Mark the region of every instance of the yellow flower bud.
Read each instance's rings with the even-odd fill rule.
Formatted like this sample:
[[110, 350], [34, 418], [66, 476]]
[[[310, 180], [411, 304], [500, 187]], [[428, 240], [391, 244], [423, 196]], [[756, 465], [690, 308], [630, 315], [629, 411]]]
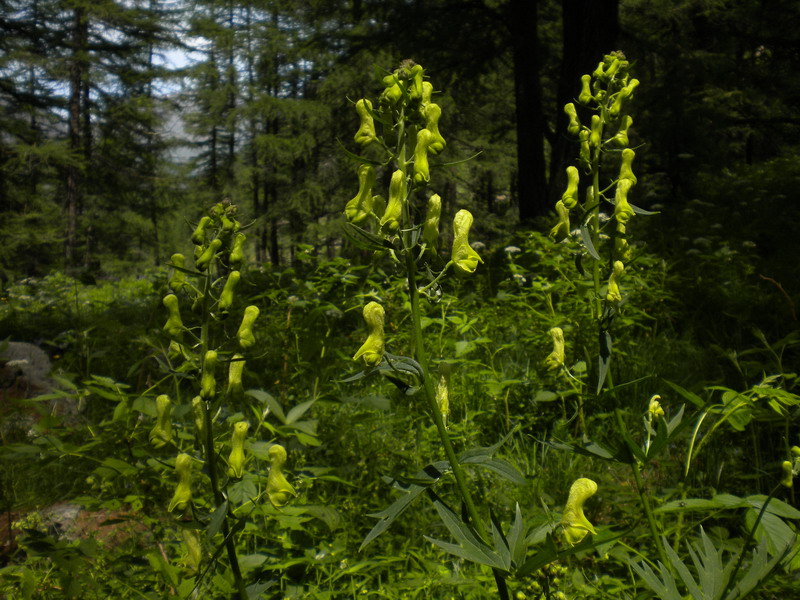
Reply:
[[587, 478], [580, 478], [572, 484], [562, 517], [561, 522], [567, 542], [573, 545], [579, 543], [588, 533], [597, 534], [593, 526], [584, 515], [583, 506], [586, 500], [597, 492], [598, 487], [595, 482]]
[[229, 467], [228, 472], [229, 477], [237, 479], [242, 478], [245, 461], [244, 444], [249, 427], [249, 423], [245, 421], [241, 421], [234, 424], [231, 441], [231, 445], [232, 449], [228, 459], [228, 463]]
[[157, 418], [156, 423], [150, 433], [149, 438], [154, 447], [161, 448], [172, 441], [171, 403], [168, 395], [159, 395], [156, 400], [156, 406]]
[[354, 137], [355, 141], [361, 146], [364, 147], [377, 140], [372, 112], [372, 104], [370, 100], [366, 99], [361, 99], [356, 102], [356, 109], [360, 119], [360, 126]]
[[354, 223], [357, 223], [365, 219], [370, 213], [372, 209], [373, 199], [372, 189], [375, 183], [375, 172], [373, 166], [366, 164], [361, 164], [358, 170], [359, 188], [357, 195], [348, 202], [345, 208], [345, 214], [348, 220]]
[[557, 369], [563, 366], [565, 361], [565, 340], [563, 330], [558, 327], [554, 327], [549, 330], [549, 333], [553, 341], [553, 351], [549, 354], [545, 360], [545, 364], [549, 370]]
[[615, 194], [615, 202], [614, 215], [618, 223], [625, 225], [629, 220], [635, 214], [627, 199], [627, 194], [634, 183], [629, 179], [620, 179], [617, 183]]
[[208, 227], [212, 224], [212, 219], [208, 216], [203, 216], [199, 222], [191, 237], [191, 241], [198, 246], [203, 246], [205, 243], [206, 235], [206, 231]]
[[280, 508], [286, 505], [292, 498], [296, 496], [296, 492], [283, 475], [282, 468], [286, 461], [287, 457], [286, 451], [282, 446], [275, 444], [269, 448], [268, 454], [271, 466], [268, 477], [267, 486], [267, 495], [270, 502], [275, 508]]
[[422, 83], [421, 102], [423, 106], [425, 106], [430, 103], [433, 91], [433, 85], [427, 81], [423, 81]]
[[577, 168], [573, 166], [569, 166], [566, 170], [567, 178], [568, 182], [566, 191], [562, 195], [561, 201], [567, 209], [572, 209], [577, 203], [579, 179], [579, 172]]
[[406, 178], [404, 174], [401, 170], [396, 170], [392, 175], [389, 190], [389, 199], [380, 222], [381, 227], [384, 232], [389, 234], [393, 234], [398, 230], [402, 213], [403, 204], [406, 198]]
[[793, 446], [791, 449], [791, 453], [793, 457], [800, 457], [800, 447], [796, 446]]
[[449, 382], [451, 369], [450, 365], [446, 363], [442, 363], [439, 368], [439, 379], [437, 383], [436, 394], [436, 401], [440, 412], [446, 425], [450, 412], [449, 395]]
[[617, 93], [615, 100], [609, 110], [609, 114], [612, 118], [616, 118], [622, 111], [623, 105], [625, 101], [632, 97], [634, 91], [639, 84], [638, 79], [631, 79], [629, 83]]
[[457, 212], [453, 222], [454, 238], [452, 247], [451, 258], [457, 273], [463, 275], [473, 274], [477, 267], [478, 263], [483, 263], [483, 261], [477, 252], [470, 246], [468, 238], [470, 229], [473, 222], [473, 216], [468, 210], [462, 209]]
[[252, 305], [247, 307], [246, 306], [241, 324], [237, 332], [237, 336], [239, 344], [242, 349], [246, 349], [252, 347], [255, 343], [255, 338], [252, 332], [252, 327], [260, 312], [257, 306]]
[[239, 282], [241, 277], [240, 271], [231, 271], [220, 295], [220, 298], [218, 304], [218, 309], [222, 312], [227, 312], [233, 303], [235, 289]]
[[426, 121], [425, 129], [431, 132], [432, 139], [427, 149], [435, 155], [440, 153], [446, 145], [446, 141], [439, 132], [438, 124], [441, 114], [441, 109], [436, 103], [429, 103], [424, 109], [424, 113]]
[[430, 174], [428, 158], [427, 154], [430, 146], [435, 141], [432, 132], [427, 129], [422, 129], [417, 134], [417, 139], [414, 154], [414, 180], [415, 184], [422, 184], [430, 181]]
[[665, 416], [665, 412], [661, 406], [659, 400], [661, 399], [660, 395], [653, 395], [649, 402], [648, 409], [648, 416], [650, 420]]
[[211, 399], [215, 396], [216, 386], [215, 372], [218, 356], [216, 351], [210, 350], [205, 353], [201, 378], [201, 397], [207, 400]]
[[591, 131], [589, 139], [590, 145], [594, 148], [599, 148], [601, 144], [602, 132], [602, 121], [599, 115], [593, 115], [591, 119]]
[[621, 147], [626, 147], [629, 143], [628, 130], [632, 124], [633, 120], [628, 114], [623, 119], [621, 124], [617, 132], [613, 138], [612, 137], [612, 142]]
[[205, 440], [205, 409], [206, 411], [204, 400], [199, 396], [197, 396], [192, 399], [192, 409], [196, 436], [197, 440], [200, 445], [204, 444]]
[[793, 479], [794, 475], [791, 461], [784, 461], [782, 464], [782, 469], [783, 475], [781, 480], [781, 484], [787, 488], [791, 488], [793, 484]]
[[622, 300], [619, 285], [619, 281], [624, 271], [624, 264], [618, 260], [613, 263], [613, 269], [608, 282], [608, 289], [606, 299], [607, 301], [616, 303]]
[[[178, 269], [174, 269], [172, 274], [168, 282], [170, 289], [177, 292], [186, 286], [185, 273]], [[176, 253], [171, 256], [171, 262], [173, 266], [184, 268], [185, 266], [185, 259], [184, 254]]]
[[439, 230], [439, 222], [441, 214], [441, 197], [437, 194], [433, 194], [429, 199], [427, 205], [425, 221], [423, 227], [422, 237], [428, 248], [435, 252], [438, 244]]
[[218, 251], [222, 245], [222, 241], [218, 238], [212, 240], [208, 247], [204, 250], [196, 260], [195, 265], [198, 270], [202, 271], [206, 270]]
[[635, 157], [635, 153], [631, 148], [627, 148], [622, 151], [622, 160], [618, 180], [630, 180], [634, 186], [638, 180], [633, 173], [631, 165]]
[[234, 354], [231, 359], [229, 365], [227, 394], [231, 397], [239, 397], [243, 394], [242, 377], [245, 365], [245, 361], [242, 355], [238, 354]]
[[191, 500], [192, 494], [191, 489], [192, 467], [192, 458], [187, 454], [182, 453], [176, 458], [175, 469], [178, 478], [178, 482], [172, 499], [168, 508], [169, 513], [175, 510], [184, 510]]
[[591, 150], [589, 141], [590, 133], [587, 129], [583, 129], [579, 132], [580, 148], [579, 156], [581, 165], [588, 170], [591, 165]]
[[632, 255], [632, 251], [626, 238], [626, 225], [618, 221], [616, 229], [617, 232], [614, 238], [614, 253], [615, 259], [622, 261], [623, 263], [629, 261]]
[[244, 254], [243, 249], [247, 236], [242, 233], [236, 233], [233, 239], [232, 247], [229, 256], [229, 262], [232, 267], [239, 268], [244, 260]]
[[574, 135], [578, 135], [581, 130], [581, 126], [576, 110], [574, 103], [569, 103], [564, 106], [564, 111], [569, 118], [569, 124], [567, 129], [570, 134]]
[[385, 311], [381, 305], [374, 301], [367, 304], [363, 310], [363, 315], [369, 331], [367, 339], [353, 357], [353, 361], [361, 358], [367, 367], [376, 367], [381, 363], [384, 352], [384, 327]]
[[555, 207], [559, 219], [557, 224], [550, 230], [549, 237], [555, 242], [559, 242], [568, 237], [570, 233], [570, 227], [569, 212], [562, 200], [558, 200]]
[[185, 559], [186, 566], [194, 573], [199, 572], [202, 560], [202, 545], [200, 537], [197, 530], [185, 528], [182, 531], [182, 536], [187, 552]]
[[584, 105], [588, 105], [592, 99], [592, 95], [590, 87], [591, 75], [586, 74], [581, 77], [582, 87], [581, 92], [578, 97], [578, 102]]
[[168, 311], [169, 315], [163, 329], [172, 339], [178, 341], [182, 340], [184, 329], [179, 309], [179, 302], [177, 296], [170, 294], [163, 298], [163, 304]]

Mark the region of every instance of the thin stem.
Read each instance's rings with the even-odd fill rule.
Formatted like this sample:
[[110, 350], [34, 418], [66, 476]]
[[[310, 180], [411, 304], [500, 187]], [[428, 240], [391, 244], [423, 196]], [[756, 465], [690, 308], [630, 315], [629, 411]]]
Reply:
[[[649, 526], [650, 531], [661, 561], [665, 566], [669, 564], [665, 551], [663, 547], [650, 503], [645, 493], [644, 484], [641, 474], [641, 469], [638, 461], [634, 459], [631, 466], [637, 491]], [[615, 416], [619, 431], [624, 431], [625, 427], [620, 409], [615, 409]]]
[[[203, 403], [204, 420], [206, 433], [204, 442], [206, 459], [216, 508], [221, 506], [225, 500], [224, 496], [220, 488], [217, 470], [217, 455], [214, 444], [211, 417], [208, 401]], [[239, 564], [234, 540], [230, 533], [227, 512], [222, 524], [222, 532], [229, 561], [240, 600], [249, 600], [249, 598]], [[201, 327], [201, 356], [204, 357], [209, 348], [209, 322], [208, 318], [209, 301], [211, 286], [210, 265], [204, 284], [202, 307], [204, 321]]]

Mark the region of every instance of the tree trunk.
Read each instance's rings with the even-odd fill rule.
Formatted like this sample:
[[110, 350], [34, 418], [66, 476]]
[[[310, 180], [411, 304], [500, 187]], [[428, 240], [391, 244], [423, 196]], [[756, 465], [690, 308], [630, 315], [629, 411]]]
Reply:
[[521, 223], [528, 223], [538, 216], [546, 214], [547, 208], [544, 149], [544, 124], [539, 76], [538, 37], [537, 31], [538, 17], [538, 0], [510, 0], [509, 9], [509, 23], [512, 41], [515, 85], [517, 148], [518, 168], [517, 201]]
[[[68, 130], [69, 148], [72, 153], [78, 155], [86, 148], [82, 146], [81, 118], [82, 114], [81, 105], [85, 64], [85, 56], [88, 32], [86, 15], [84, 8], [76, 8], [73, 13], [73, 24], [71, 44], [72, 53], [69, 71]], [[77, 245], [77, 218], [82, 198], [82, 179], [80, 166], [71, 161], [66, 174], [66, 196], [65, 200], [67, 212], [65, 258], [68, 267], [74, 265]]]
[[[555, 129], [552, 146], [550, 170], [549, 203], [551, 207], [560, 196], [566, 183], [565, 168], [572, 163], [577, 152], [577, 141], [566, 133], [567, 117], [563, 110], [564, 105], [575, 100], [581, 88], [580, 76], [593, 71], [604, 55], [614, 50], [619, 29], [618, 18], [618, 0], [566, 0], [562, 3], [563, 35], [563, 55], [558, 84]], [[588, 123], [589, 115], [580, 114], [580, 106], [578, 109], [582, 123]]]

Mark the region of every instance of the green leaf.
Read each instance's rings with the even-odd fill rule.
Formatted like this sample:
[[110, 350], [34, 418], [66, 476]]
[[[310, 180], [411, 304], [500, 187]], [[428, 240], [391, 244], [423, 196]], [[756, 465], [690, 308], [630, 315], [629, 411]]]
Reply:
[[509, 572], [510, 568], [510, 554], [505, 560], [479, 539], [469, 526], [464, 523], [437, 495], [429, 490], [429, 495], [443, 523], [458, 544], [453, 544], [425, 536], [428, 541], [450, 553], [476, 563]]
[[515, 504], [515, 516], [510, 529], [508, 537], [508, 543], [510, 548], [512, 564], [516, 566], [520, 566], [524, 560], [527, 551], [527, 547], [525, 533], [525, 526], [519, 504]]
[[251, 389], [246, 391], [245, 393], [259, 401], [261, 404], [265, 404], [274, 415], [284, 424], [286, 424], [286, 417], [282, 405], [270, 394], [262, 390]]
[[518, 471], [516, 467], [506, 460], [485, 456], [474, 456], [463, 460], [459, 460], [460, 464], [465, 465], [469, 464], [484, 467], [496, 473], [518, 485], [524, 485], [527, 481], [523, 475]]
[[223, 522], [227, 514], [228, 506], [228, 501], [225, 500], [216, 508], [210, 520], [206, 534], [206, 539], [210, 542], [215, 535], [220, 531]]
[[700, 397], [693, 393], [674, 383], [667, 380], [661, 380], [670, 387], [682, 397], [689, 402], [693, 404], [697, 407], [702, 409], [706, 406], [706, 402], [700, 398]]
[[599, 336], [598, 376], [597, 393], [599, 394], [602, 389], [605, 380], [607, 376], [608, 370], [610, 365], [612, 349], [612, 339], [609, 331], [605, 329], [601, 329]]
[[316, 401], [315, 399], [311, 399], [295, 406], [289, 412], [286, 416], [285, 421], [286, 424], [292, 424], [305, 414], [307, 411]]
[[594, 247], [589, 230], [586, 225], [587, 224], [582, 224], [580, 228], [580, 233], [583, 245], [589, 254], [596, 260], [600, 261], [601, 258]]
[[356, 246], [362, 249], [372, 251], [382, 251], [394, 249], [394, 246], [386, 239], [375, 235], [351, 223], [347, 222], [342, 227], [343, 234]]

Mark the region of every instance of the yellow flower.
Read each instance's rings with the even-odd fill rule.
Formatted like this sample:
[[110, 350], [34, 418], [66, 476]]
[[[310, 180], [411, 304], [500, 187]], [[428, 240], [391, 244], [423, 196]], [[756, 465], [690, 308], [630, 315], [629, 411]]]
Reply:
[[660, 395], [654, 395], [649, 402], [648, 411], [648, 415], [651, 420], [655, 418], [663, 417], [666, 414], [660, 404], [659, 400], [661, 399]]
[[169, 512], [176, 510], [184, 510], [191, 500], [192, 495], [191, 488], [192, 464], [192, 458], [187, 454], [181, 453], [176, 459], [175, 466], [175, 470], [178, 477], [178, 482], [172, 499], [168, 508]]
[[593, 534], [597, 533], [593, 526], [584, 515], [583, 506], [586, 500], [597, 492], [598, 487], [595, 482], [587, 478], [580, 478], [572, 484], [562, 517], [561, 522], [567, 542], [573, 545], [578, 543], [589, 533]]
[[562, 328], [554, 327], [548, 331], [553, 341], [553, 350], [545, 360], [546, 367], [551, 370], [559, 368], [565, 363], [565, 341]]
[[367, 367], [376, 367], [381, 363], [384, 351], [384, 327], [385, 311], [381, 305], [374, 301], [369, 303], [364, 307], [363, 312], [364, 319], [368, 327], [369, 331], [367, 339], [361, 347], [353, 357], [353, 360], [362, 359]]
[[622, 298], [619, 286], [619, 281], [624, 271], [624, 264], [620, 261], [615, 261], [613, 264], [613, 271], [608, 282], [608, 289], [606, 299], [609, 302], [620, 302]]
[[231, 478], [240, 479], [243, 475], [243, 469], [245, 462], [244, 444], [249, 427], [249, 423], [245, 421], [241, 421], [234, 424], [231, 442], [232, 449], [228, 459], [228, 466], [229, 464], [228, 474]]
[[269, 501], [276, 509], [285, 506], [292, 498], [296, 496], [296, 492], [283, 475], [282, 468], [286, 461], [287, 457], [286, 450], [281, 446], [276, 444], [271, 446], [268, 453], [271, 466], [267, 483], [267, 493]]
[[454, 235], [454, 239], [452, 247], [451, 259], [456, 269], [456, 273], [467, 275], [474, 273], [478, 264], [483, 262], [478, 253], [470, 246], [468, 238], [470, 229], [473, 222], [473, 216], [468, 210], [462, 209], [456, 213], [453, 223]]

